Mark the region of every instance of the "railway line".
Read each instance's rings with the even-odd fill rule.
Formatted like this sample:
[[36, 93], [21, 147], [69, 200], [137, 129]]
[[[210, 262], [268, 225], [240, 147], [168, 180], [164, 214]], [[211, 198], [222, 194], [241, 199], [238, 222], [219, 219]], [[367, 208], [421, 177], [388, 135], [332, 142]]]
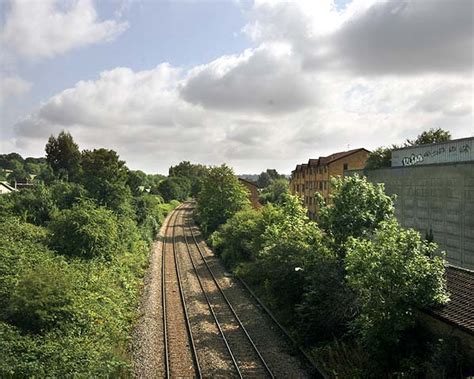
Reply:
[[[168, 217], [163, 239], [161, 257], [161, 302], [163, 358], [162, 376], [167, 378], [182, 377], [197, 377], [273, 378], [284, 377], [300, 378], [313, 376], [308, 367], [294, 354], [294, 350], [275, 328], [271, 320], [261, 314], [261, 309], [253, 301], [248, 293], [238, 293], [228, 288], [238, 284], [224, 276], [223, 268], [216, 266], [198, 240], [197, 230], [192, 224], [192, 207], [186, 203], [179, 207]], [[249, 324], [247, 312], [256, 320]], [[242, 308], [242, 304], [246, 304], [246, 308]]]

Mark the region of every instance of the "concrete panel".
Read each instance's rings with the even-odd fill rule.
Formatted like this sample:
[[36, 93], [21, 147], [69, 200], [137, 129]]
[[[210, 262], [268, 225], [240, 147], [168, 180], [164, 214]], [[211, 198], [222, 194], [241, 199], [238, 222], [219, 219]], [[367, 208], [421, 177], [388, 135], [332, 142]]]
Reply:
[[468, 268], [474, 269], [474, 161], [465, 163], [459, 163], [428, 165], [422, 165], [411, 167], [398, 167], [370, 171], [366, 170], [365, 174], [371, 182], [385, 183], [386, 193], [391, 194], [396, 194], [398, 198], [395, 202], [395, 214], [402, 226], [415, 228], [425, 235], [426, 230], [432, 229], [435, 241], [447, 252], [447, 256], [450, 263]]

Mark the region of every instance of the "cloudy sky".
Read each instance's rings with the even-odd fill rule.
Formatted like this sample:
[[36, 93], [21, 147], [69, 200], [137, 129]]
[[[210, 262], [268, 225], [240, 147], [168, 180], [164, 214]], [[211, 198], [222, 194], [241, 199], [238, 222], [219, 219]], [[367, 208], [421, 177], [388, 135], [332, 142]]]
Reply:
[[474, 74], [474, 0], [377, 1], [373, 0], [316, 0], [286, 2], [259, 0], [198, 1], [106, 0], [0, 0], [0, 153], [16, 151], [23, 155], [42, 156], [48, 135], [68, 129], [82, 149], [100, 147], [115, 148], [132, 169], [165, 173], [170, 165], [186, 160], [208, 164], [230, 163], [238, 173], [257, 173], [270, 166], [288, 174], [297, 163], [338, 151], [359, 147], [373, 148], [400, 142], [432, 127], [448, 129], [455, 138], [474, 136]]

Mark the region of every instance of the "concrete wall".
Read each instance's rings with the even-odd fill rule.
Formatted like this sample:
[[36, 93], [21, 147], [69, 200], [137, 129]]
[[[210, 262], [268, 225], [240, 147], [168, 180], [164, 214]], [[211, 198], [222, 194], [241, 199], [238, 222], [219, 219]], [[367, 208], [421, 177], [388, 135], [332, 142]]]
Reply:
[[365, 170], [364, 173], [372, 183], [385, 183], [386, 194], [396, 194], [397, 198], [395, 202], [396, 216], [403, 227], [418, 229], [424, 237], [431, 227], [435, 241], [441, 249], [446, 251], [448, 260], [451, 264], [470, 269], [474, 269], [474, 161], [464, 163], [457, 163], [406, 167], [397, 167], [375, 170]]

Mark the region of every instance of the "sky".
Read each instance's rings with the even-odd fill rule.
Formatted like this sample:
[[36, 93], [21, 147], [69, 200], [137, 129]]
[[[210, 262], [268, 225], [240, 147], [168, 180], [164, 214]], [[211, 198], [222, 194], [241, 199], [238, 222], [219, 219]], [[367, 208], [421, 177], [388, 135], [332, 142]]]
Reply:
[[169, 167], [185, 160], [210, 165], [229, 164], [239, 173], [259, 173], [269, 167], [288, 174], [298, 163], [339, 151], [362, 147], [369, 149], [401, 142], [431, 128], [448, 129], [454, 138], [474, 136], [474, 0], [391, 0], [308, 0], [294, 1], [244, 0], [210, 1], [188, 0], [172, 1], [156, 0], [0, 0], [0, 153], [18, 152], [24, 156], [43, 156], [47, 138], [64, 130], [71, 133], [81, 149], [108, 148], [116, 150], [129, 167], [151, 173], [166, 173]]

